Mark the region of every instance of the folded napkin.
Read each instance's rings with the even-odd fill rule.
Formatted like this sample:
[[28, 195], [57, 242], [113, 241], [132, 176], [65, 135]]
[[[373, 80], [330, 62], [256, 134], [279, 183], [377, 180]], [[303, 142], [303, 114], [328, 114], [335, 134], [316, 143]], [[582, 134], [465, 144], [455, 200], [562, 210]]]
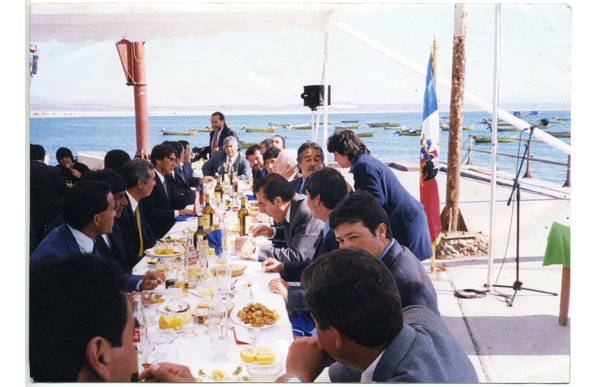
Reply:
[[207, 237], [209, 246], [211, 246], [215, 248], [215, 254], [219, 256], [221, 255], [223, 250], [222, 243], [222, 233], [220, 229], [216, 229], [212, 231], [207, 235]]
[[247, 194], [246, 197], [249, 201], [250, 200], [256, 201], [258, 199], [255, 196]]
[[176, 219], [176, 222], [185, 221], [190, 218], [195, 216], [193, 215], [180, 215], [174, 219]]
[[295, 336], [312, 336], [316, 335], [316, 329], [314, 324], [310, 317], [305, 313], [301, 311], [295, 311], [289, 318], [292, 325], [292, 330]]

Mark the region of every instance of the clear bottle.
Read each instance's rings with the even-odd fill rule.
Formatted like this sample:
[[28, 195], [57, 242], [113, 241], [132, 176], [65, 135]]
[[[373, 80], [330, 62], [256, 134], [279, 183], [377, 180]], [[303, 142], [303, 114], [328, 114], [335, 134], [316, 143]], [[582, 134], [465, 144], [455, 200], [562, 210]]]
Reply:
[[208, 241], [205, 235], [201, 235], [203, 234], [197, 236], [196, 243], [198, 254], [198, 275], [204, 279], [209, 274], [208, 269]]
[[134, 331], [133, 338], [133, 342], [136, 348], [136, 351], [142, 360], [142, 364], [148, 363], [149, 348], [148, 343], [148, 325], [144, 314], [142, 305], [141, 294], [135, 294], [133, 297], [132, 316], [137, 322], [137, 326]]
[[[237, 192], [234, 191], [233, 195], [232, 193], [232, 212], [237, 212], [239, 211], [240, 203], [239, 205], [240, 201], [238, 198], [238, 196]], [[233, 186], [236, 187], [238, 186]]]
[[222, 215], [220, 218], [219, 225], [219, 229], [221, 230], [222, 242], [222, 246], [223, 250], [226, 250], [227, 244], [227, 229], [225, 224], [225, 220], [226, 214], [224, 211]]
[[186, 276], [188, 283], [188, 289], [192, 289], [196, 288], [197, 284], [197, 260], [198, 254], [196, 249], [194, 245], [194, 240], [192, 235], [188, 235], [186, 244], [185, 249], [185, 270]]
[[241, 201], [241, 206], [238, 212], [238, 231], [240, 236], [246, 236], [248, 233], [248, 229], [247, 225], [249, 218], [249, 212], [246, 208], [246, 197], [242, 196]]

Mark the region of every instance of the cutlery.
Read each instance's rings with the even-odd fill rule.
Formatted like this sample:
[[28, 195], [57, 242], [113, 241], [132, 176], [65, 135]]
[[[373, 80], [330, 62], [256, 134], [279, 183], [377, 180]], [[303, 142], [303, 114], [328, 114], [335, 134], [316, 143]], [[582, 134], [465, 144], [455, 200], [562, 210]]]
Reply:
[[254, 295], [251, 287], [252, 285], [252, 284], [249, 280], [248, 284], [249, 294], [249, 298], [251, 302], [254, 302]]

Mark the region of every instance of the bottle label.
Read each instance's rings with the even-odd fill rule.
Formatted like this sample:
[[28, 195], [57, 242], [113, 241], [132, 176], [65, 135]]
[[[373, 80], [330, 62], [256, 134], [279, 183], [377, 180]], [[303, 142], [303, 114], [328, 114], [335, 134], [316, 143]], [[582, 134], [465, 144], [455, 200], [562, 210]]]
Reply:
[[140, 329], [135, 329], [133, 335], [133, 340], [132, 338], [133, 343], [140, 343], [141, 341], [141, 333]]
[[188, 265], [196, 265], [197, 263], [197, 254], [194, 247], [192, 246], [189, 253], [188, 258]]
[[212, 227], [212, 214], [203, 214], [202, 220], [204, 229], [207, 230]]

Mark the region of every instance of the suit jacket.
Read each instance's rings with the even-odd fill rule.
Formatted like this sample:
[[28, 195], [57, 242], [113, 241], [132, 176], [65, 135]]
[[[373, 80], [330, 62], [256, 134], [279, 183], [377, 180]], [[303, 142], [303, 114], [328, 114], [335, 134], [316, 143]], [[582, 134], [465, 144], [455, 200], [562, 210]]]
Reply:
[[[403, 326], [401, 330], [384, 351], [373, 373], [373, 382], [413, 383], [417, 382], [430, 383], [477, 383], [478, 379], [475, 369], [466, 354], [440, 317], [426, 308], [419, 306], [410, 306], [403, 309]], [[329, 374], [331, 381], [335, 383], [348, 382], [359, 382], [361, 374], [355, 369], [336, 362], [329, 367]]]
[[142, 275], [132, 275], [129, 268], [124, 246], [123, 235], [119, 226], [115, 221], [112, 231], [108, 236], [111, 245], [110, 249], [102, 235], [95, 238], [97, 248], [99, 255], [105, 258], [113, 260], [118, 263], [126, 274], [127, 284], [128, 291], [136, 290], [138, 284], [144, 276]]
[[198, 187], [199, 185], [199, 178], [194, 176], [193, 170], [190, 161], [187, 161], [183, 163], [183, 171], [184, 175], [186, 178], [189, 186], [192, 187]]
[[380, 203], [388, 215], [393, 236], [400, 244], [409, 248], [421, 261], [432, 257], [431, 240], [423, 205], [404, 188], [390, 168], [377, 159], [367, 154], [361, 154], [354, 160], [350, 169], [355, 181], [354, 187], [356, 190], [361, 189], [373, 195]]
[[187, 205], [194, 204], [195, 198], [196, 193], [186, 184], [179, 172], [175, 171], [175, 176], [169, 174], [165, 175], [165, 179], [166, 179], [170, 188], [170, 192], [169, 199], [172, 207], [177, 210], [184, 209]]
[[79, 181], [80, 178], [77, 178], [72, 174], [71, 169], [72, 169], [74, 169], [81, 173], [82, 175], [86, 172], [89, 171], [89, 167], [86, 165], [82, 163], [76, 161], [73, 166], [70, 170], [69, 168], [65, 168], [63, 165], [59, 164], [56, 166], [60, 171], [62, 174], [65, 181], [70, 180], [74, 184]]
[[[224, 150], [218, 150], [202, 167], [203, 176], [213, 176], [216, 174], [220, 174], [223, 168], [223, 163], [227, 163], [227, 156]], [[234, 170], [239, 180], [245, 181], [250, 179], [252, 169], [248, 161], [242, 153], [238, 151], [236, 160], [233, 164]]]
[[[143, 198], [139, 201], [144, 204], [144, 211], [146, 219], [152, 231], [157, 238], [162, 238], [172, 227], [175, 223], [175, 213], [158, 174], [155, 174], [155, 181], [156, 183], [151, 193], [148, 197]], [[171, 197], [171, 188], [168, 180], [165, 179], [169, 193]]]
[[[223, 140], [230, 136], [234, 136], [238, 141], [238, 153], [241, 149], [238, 134], [234, 130], [230, 129], [225, 126], [222, 130], [219, 138], [217, 144], [219, 150], [223, 150]], [[204, 148], [200, 154], [202, 158], [206, 158], [212, 153], [211, 149], [214, 136], [217, 132], [213, 130], [210, 133], [210, 137], [208, 146]]]
[[272, 257], [282, 262], [294, 262], [311, 260], [316, 250], [315, 243], [323, 227], [323, 222], [313, 216], [306, 202], [306, 195], [295, 194], [291, 201], [290, 210], [290, 220], [287, 233], [284, 226], [275, 226], [276, 233], [272, 241], [281, 241], [287, 243], [287, 248], [264, 247], [260, 247], [258, 255], [258, 260], [263, 261], [269, 257]]
[[30, 267], [49, 260], [56, 259], [61, 259], [70, 253], [81, 252], [78, 244], [75, 238], [65, 222], [64, 224], [56, 228], [47, 235], [37, 247], [30, 257]]
[[[131, 273], [132, 268], [139, 262], [140, 258], [138, 254], [140, 247], [139, 234], [137, 228], [137, 222], [127, 195], [125, 195], [128, 204], [124, 207], [120, 218], [115, 218], [115, 223], [118, 224], [122, 234], [123, 246], [128, 264], [127, 265], [127, 272]], [[156, 237], [146, 220], [144, 213], [145, 211], [143, 202], [139, 200], [138, 205], [140, 212], [140, 222], [142, 230], [143, 250], [151, 248], [156, 244]]]
[[390, 270], [396, 282], [401, 297], [402, 307], [406, 307], [412, 305], [419, 305], [427, 308], [439, 315], [437, 303], [437, 295], [434, 287], [427, 273], [418, 259], [407, 247], [401, 245], [396, 241], [392, 241], [393, 245], [381, 260]]
[[252, 173], [253, 181], [256, 182], [265, 175], [267, 174], [267, 172], [265, 168], [263, 166], [263, 169], [259, 171], [252, 169]]
[[306, 195], [306, 188], [305, 183], [303, 186], [304, 179], [301, 175], [300, 177], [295, 179], [290, 182], [294, 188], [294, 189], [296, 193], [300, 193]]

